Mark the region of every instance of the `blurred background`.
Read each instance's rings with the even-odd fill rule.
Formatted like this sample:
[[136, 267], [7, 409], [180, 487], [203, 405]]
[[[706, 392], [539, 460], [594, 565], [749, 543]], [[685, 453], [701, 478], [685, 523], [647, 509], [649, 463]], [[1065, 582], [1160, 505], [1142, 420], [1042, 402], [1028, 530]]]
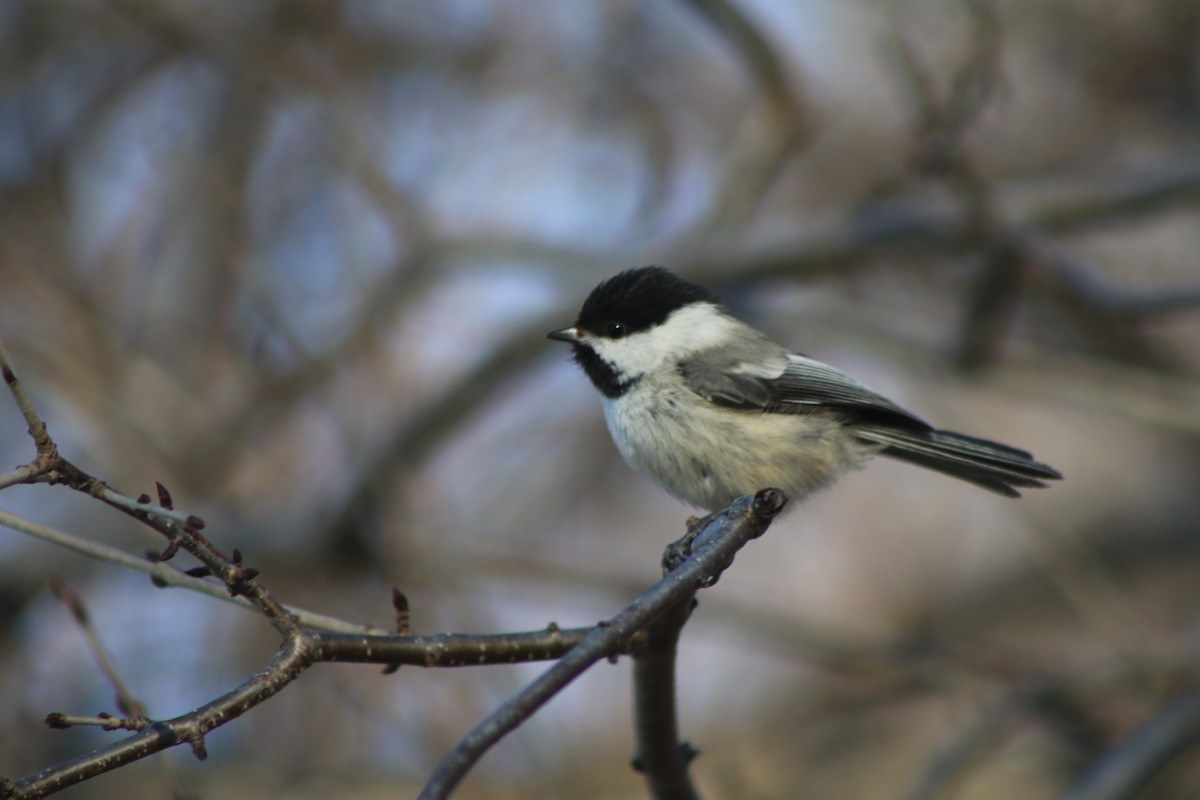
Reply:
[[[408, 594], [416, 631], [496, 632], [594, 624], [658, 578], [659, 556], [692, 512], [622, 464], [607, 436], [594, 390], [545, 331], [571, 323], [587, 290], [632, 265], [662, 263], [717, 290], [736, 313], [795, 349], [840, 367], [936, 424], [1028, 448], [1065, 473], [1066, 481], [1013, 502], [924, 470], [878, 461], [783, 517], [706, 593], [683, 636], [680, 684], [683, 735], [703, 751], [692, 769], [707, 798], [1054, 798], [1099, 756], [1195, 687], [1200, 575], [1200, 3], [1188, 0], [1101, 4], [1079, 0], [682, 0], [539, 3], [528, 0], [376, 1], [3, 0], [0, 4], [0, 332], [64, 455], [133, 497], [162, 481], [221, 548], [238, 547], [283, 601], [357, 622], [391, 626], [391, 586]], [[153, 717], [173, 717], [234, 686], [271, 656], [277, 640], [260, 617], [4, 530], [0, 532], [0, 775], [18, 778], [119, 735], [44, 728], [45, 713], [117, 711], [83, 635], [46, 586], [55, 575], [81, 595], [124, 677]], [[201, 797], [410, 797], [460, 735], [545, 666], [437, 670], [320, 664], [276, 699], [209, 735], [206, 764], [180, 749], [65, 791], [70, 798], [160, 798], [184, 786]], [[631, 769], [630, 674], [628, 661], [598, 666], [488, 755], [461, 790], [462, 798], [639, 798], [646, 792]], [[18, 486], [0, 492], [0, 508], [133, 553], [162, 545], [145, 528], [62, 487]], [[0, 458], [8, 470], [34, 456], [16, 406], [0, 400]], [[1197, 797], [1200, 759], [1177, 760], [1146, 797]]]

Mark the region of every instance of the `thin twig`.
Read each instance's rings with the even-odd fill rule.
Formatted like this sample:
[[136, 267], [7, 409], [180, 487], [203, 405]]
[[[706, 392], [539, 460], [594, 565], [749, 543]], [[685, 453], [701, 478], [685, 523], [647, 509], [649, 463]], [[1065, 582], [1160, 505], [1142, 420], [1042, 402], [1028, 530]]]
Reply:
[[[235, 689], [190, 712], [168, 720], [157, 721], [133, 736], [52, 766], [15, 781], [0, 780], [0, 797], [6, 800], [40, 798], [174, 746], [190, 744], [199, 757], [204, 757], [203, 736], [214, 728], [227, 723], [281, 691], [310, 666], [319, 662], [402, 664], [425, 667], [454, 667], [525, 662], [559, 658], [596, 632], [594, 628], [562, 629], [552, 626], [537, 632], [492, 635], [442, 634], [429, 636], [357, 635], [316, 631], [304, 628], [285, 639], [274, 659]], [[616, 645], [610, 651], [615, 655], [625, 652], [624, 646]], [[51, 727], [60, 718], [75, 719], [57, 714], [49, 723]]]
[[7, 473], [0, 474], [0, 489], [7, 488], [14, 485], [23, 484], [32, 482], [39, 476], [45, 473], [46, 469], [44, 465], [39, 463], [39, 460], [17, 468]]
[[104, 645], [91, 622], [90, 615], [81, 597], [77, 594], [60, 579], [56, 577], [51, 579], [50, 586], [52, 592], [71, 612], [73, 617], [88, 641], [89, 646], [102, 672], [113, 687], [117, 694], [118, 708], [129, 717], [145, 719], [148, 715], [144, 706], [133, 694], [120, 675], [115, 662]]
[[[82, 598], [59, 578], [52, 577], [50, 587], [55, 596], [68, 608], [85, 636], [101, 670], [116, 692], [118, 709], [124, 716], [118, 717], [108, 713], [101, 713], [94, 717], [70, 715], [55, 712], [46, 716], [45, 723], [49, 728], [60, 729], [78, 726], [95, 726], [106, 731], [141, 731], [153, 724], [146, 707], [138, 700], [120, 675], [115, 662], [91, 621], [91, 616]], [[184, 784], [173, 761], [165, 760], [159, 762], [178, 795]]]
[[[252, 607], [245, 598], [231, 596], [226, 588], [214, 582], [190, 576], [170, 563], [135, 556], [117, 548], [84, 539], [54, 528], [0, 510], [0, 525], [63, 548], [112, 564], [144, 573], [159, 587], [183, 588], [247, 608]], [[315, 629], [349, 634], [364, 633], [381, 633], [384, 629], [373, 626], [358, 624], [288, 605], [287, 610], [303, 623]]]
[[20, 780], [0, 784], [0, 798], [40, 798], [176, 745], [188, 743], [198, 758], [205, 759], [204, 735], [210, 730], [235, 718], [279, 692], [311, 664], [311, 652], [302, 638], [286, 640], [280, 653], [265, 667], [235, 689], [193, 711], [170, 720], [158, 721], [146, 729], [114, 744], [47, 768]]
[[131, 498], [116, 491], [104, 485], [98, 492], [98, 496], [107, 503], [124, 511], [136, 514], [144, 514], [169, 520], [182, 527], [188, 526], [202, 528], [204, 524], [194, 515], [168, 508], [160, 504], [154, 504], [147, 501], [143, 502], [142, 498]]
[[0, 341], [0, 373], [14, 398], [24, 418], [40, 457], [48, 450], [53, 450], [53, 444], [47, 432], [45, 424], [37, 413], [31, 399], [25, 390], [17, 375], [10, 356], [1, 338]]
[[69, 715], [56, 712], [47, 715], [44, 721], [47, 726], [53, 729], [63, 729], [79, 726], [93, 726], [105, 731], [116, 731], [120, 730], [141, 731], [146, 729], [153, 722], [143, 715], [138, 715], [126, 718], [116, 717], [110, 714], [100, 714], [96, 716], [85, 716]]

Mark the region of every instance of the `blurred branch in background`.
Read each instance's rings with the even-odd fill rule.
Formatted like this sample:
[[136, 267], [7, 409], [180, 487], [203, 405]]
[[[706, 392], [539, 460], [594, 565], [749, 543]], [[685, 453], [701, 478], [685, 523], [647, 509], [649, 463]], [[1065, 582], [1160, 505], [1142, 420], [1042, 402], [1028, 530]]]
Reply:
[[762, 110], [750, 114], [743, 130], [737, 132], [731, 151], [739, 156], [730, 158], [725, 166], [724, 186], [712, 194], [716, 202], [712, 222], [725, 228], [741, 224], [749, 217], [782, 170], [784, 163], [812, 134], [802, 92], [767, 36], [738, 4], [727, 0], [682, 0], [685, 4], [724, 38], [746, 67], [762, 97]]
[[[219, 4], [126, 0], [79, 4], [15, 0], [0, 6], [0, 331], [26, 372], [27, 404], [42, 411], [55, 442], [123, 515], [96, 515], [93, 499], [35, 483], [59, 458], [44, 444], [29, 452], [28, 414], [0, 414], [2, 520], [30, 536], [0, 536], [0, 689], [14, 700], [0, 732], [0, 774], [22, 774], [104, 744], [109, 733], [42, 730], [46, 709], [108, 707], [113, 689], [92, 669], [71, 618], [45, 588], [53, 574], [87, 600], [92, 625], [141, 702], [178, 717], [270, 661], [249, 615], [190, 592], [155, 592], [129, 565], [169, 584], [229, 594], [220, 582], [138, 557], [136, 487], [161, 480], [263, 571], [301, 624], [354, 636], [392, 628], [387, 593], [402, 585], [426, 630], [536, 630], [552, 619], [580, 631], [655, 578], [649, 569], [684, 510], [619, 464], [586, 384], [565, 360], [545, 357], [543, 332], [570, 322], [586, 289], [622, 267], [660, 262], [719, 290], [735, 310], [795, 349], [846, 367], [937, 423], [1033, 447], [1068, 476], [1062, 487], [1010, 506], [878, 464], [805, 504], [767, 544], [748, 550], [692, 617], [679, 644], [679, 702], [688, 737], [705, 747], [688, 771], [701, 796], [961, 797], [1058, 797], [1106, 754], [1165, 796], [1197, 793], [1187, 736], [1174, 738], [1175, 768], [1141, 755], [1143, 736], [1195, 693], [1200, 343], [1200, 94], [1195, 41], [1200, 5], [1184, 0], [1101, 6], [1086, 2], [692, 0], [553, 4], [272, 0]], [[535, 674], [499, 667], [382, 677], [377, 670], [320, 670], [207, 741], [209, 763], [178, 762], [180, 774], [204, 796], [293, 796], [416, 794], [439, 757]], [[642, 796], [639, 776], [612, 768], [629, 754], [628, 676], [620, 668], [591, 670], [481, 762], [460, 796]], [[77, 797], [160, 797], [172, 779], [143, 767], [77, 787]], [[151, 503], [173, 525], [193, 516]]]
[[1200, 739], [1200, 697], [1194, 694], [1177, 699], [1133, 734], [1128, 741], [1099, 761], [1090, 772], [1064, 795], [1065, 800], [1109, 800], [1144, 795], [1148, 786], [1153, 787], [1164, 771], [1177, 759], [1195, 749]]

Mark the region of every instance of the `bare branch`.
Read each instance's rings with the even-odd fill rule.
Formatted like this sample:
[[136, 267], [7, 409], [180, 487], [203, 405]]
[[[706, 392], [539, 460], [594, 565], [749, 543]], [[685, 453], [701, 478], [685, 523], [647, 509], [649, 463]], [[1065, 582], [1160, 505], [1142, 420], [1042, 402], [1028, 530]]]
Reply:
[[[252, 607], [245, 598], [231, 596], [225, 588], [216, 583], [189, 576], [186, 572], [166, 562], [138, 557], [116, 548], [84, 539], [48, 526], [25, 519], [0, 509], [0, 525], [4, 526], [49, 543], [99, 560], [147, 574], [155, 585], [161, 588], [172, 587], [183, 588], [247, 608]], [[288, 605], [286, 609], [302, 623], [315, 629], [349, 634], [362, 633], [379, 633], [383, 630], [373, 626], [358, 624]]]
[[26, 422], [30, 434], [41, 457], [47, 450], [53, 450], [53, 443], [50, 439], [44, 422], [37, 413], [30, 398], [17, 375], [9, 354], [2, 340], [0, 340], [0, 372]]
[[311, 664], [311, 652], [300, 637], [285, 642], [281, 651], [270, 663], [234, 690], [194, 711], [171, 720], [154, 722], [144, 730], [117, 743], [53, 766], [25, 778], [0, 785], [0, 798], [40, 798], [176, 745], [188, 742], [199, 758], [205, 757], [203, 738], [208, 731], [233, 719], [277, 693]]
[[152, 722], [144, 715], [122, 718], [105, 713], [92, 717], [68, 715], [54, 711], [45, 718], [45, 724], [52, 729], [64, 729], [77, 726], [94, 726], [106, 731], [128, 730], [133, 731], [140, 731], [146, 729]]
[[114, 661], [91, 623], [90, 616], [82, 599], [60, 579], [56, 577], [51, 579], [50, 586], [52, 592], [70, 611], [85, 636], [101, 670], [117, 693], [118, 707], [122, 712], [130, 717], [144, 720], [147, 716], [145, 707], [136, 698], [120, 676]]
[[613, 617], [601, 623], [581, 642], [532, 683], [472, 729], [442, 761], [420, 795], [421, 800], [431, 800], [448, 797], [482, 755], [493, 745], [527, 719], [558, 692], [600, 659], [615, 656], [629, 639], [660, 615], [693, 595], [697, 588], [711, 583], [749, 541], [762, 535], [786, 502], [786, 497], [777, 490], [767, 488], [754, 497], [741, 497], [723, 512], [713, 517], [707, 527], [686, 537], [691, 546], [690, 557]]
[[[278, 693], [315, 662], [333, 662], [384, 664], [395, 663], [426, 667], [453, 667], [515, 663], [559, 658], [597, 631], [592, 628], [566, 629], [550, 626], [546, 630], [526, 633], [481, 635], [461, 634], [440, 634], [428, 636], [408, 636], [331, 633], [303, 628], [285, 640], [274, 659], [237, 688], [188, 713], [163, 721], [152, 721], [146, 729], [129, 738], [14, 781], [0, 781], [0, 798], [39, 798], [185, 742], [201, 753], [205, 733], [234, 719]], [[626, 652], [623, 642], [608, 649], [612, 656]], [[77, 718], [57, 714], [56, 718], [83, 725]]]
[[315, 631], [306, 631], [319, 661], [417, 666], [431, 668], [463, 667], [531, 662], [558, 659], [592, 632], [593, 628], [579, 628], [563, 629], [552, 623], [546, 629], [526, 633], [472, 634], [445, 633], [428, 635], [360, 635]]
[[98, 488], [98, 495], [105, 503], [135, 515], [146, 515], [150, 517], [159, 517], [172, 522], [181, 527], [190, 527], [199, 530], [205, 527], [203, 521], [198, 517], [163, 506], [153, 504], [144, 496], [134, 499], [121, 494], [106, 486]]
[[19, 467], [7, 473], [0, 474], [0, 489], [19, 484], [30, 483], [45, 472], [45, 467], [37, 461]]
[[647, 627], [644, 644], [635, 652], [633, 677], [636, 745], [633, 764], [644, 776], [652, 796], [657, 799], [674, 798], [685, 800], [698, 797], [686, 769], [696, 752], [689, 744], [680, 741], [676, 703], [676, 656], [679, 637], [694, 607], [695, 592], [676, 603]]

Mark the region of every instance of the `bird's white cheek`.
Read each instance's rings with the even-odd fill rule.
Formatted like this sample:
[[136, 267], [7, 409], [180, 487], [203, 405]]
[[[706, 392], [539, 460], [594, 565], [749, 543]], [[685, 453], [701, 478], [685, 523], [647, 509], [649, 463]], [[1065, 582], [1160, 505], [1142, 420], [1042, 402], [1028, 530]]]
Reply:
[[663, 357], [661, 350], [654, 338], [645, 333], [638, 333], [623, 339], [615, 340], [599, 338], [589, 341], [591, 347], [601, 359], [611, 365], [623, 377], [631, 378], [651, 372], [661, 364]]
[[718, 346], [736, 336], [742, 324], [723, 314], [716, 306], [705, 303], [687, 305], [675, 311], [662, 323], [618, 339], [612, 339], [598, 336], [589, 338], [588, 343], [600, 357], [626, 375], [633, 376], [655, 373], [669, 363], [676, 361], [696, 351]]

